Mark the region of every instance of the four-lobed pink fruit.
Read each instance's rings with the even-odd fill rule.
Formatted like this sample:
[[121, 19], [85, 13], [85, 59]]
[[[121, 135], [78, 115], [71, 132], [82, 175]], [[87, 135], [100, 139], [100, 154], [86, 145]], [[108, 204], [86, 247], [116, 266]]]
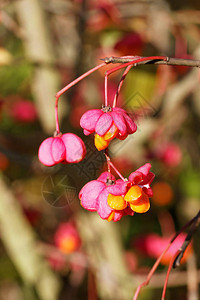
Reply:
[[76, 135], [72, 133], [65, 133], [65, 134], [58, 136], [54, 137], [50, 137], [44, 140], [41, 144], [39, 148], [38, 156], [41, 163], [47, 166], [53, 166], [61, 162], [62, 163], [75, 163], [79, 162], [84, 158], [86, 153], [86, 149], [84, 143], [81, 138]]

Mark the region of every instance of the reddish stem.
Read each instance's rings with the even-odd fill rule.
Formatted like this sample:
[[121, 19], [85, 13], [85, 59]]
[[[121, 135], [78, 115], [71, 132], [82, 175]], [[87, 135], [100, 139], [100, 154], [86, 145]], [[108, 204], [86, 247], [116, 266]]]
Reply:
[[163, 289], [161, 300], [164, 300], [165, 298], [165, 297], [167, 286], [168, 281], [170, 272], [173, 265], [175, 258], [176, 260], [177, 255], [179, 255], [181, 251], [179, 250], [181, 249], [177, 250], [173, 256], [172, 257], [170, 261], [170, 262], [167, 273]]
[[105, 151], [105, 154], [104, 152], [107, 162], [107, 166], [109, 175], [109, 179], [111, 179], [111, 173], [110, 162], [110, 158], [108, 154], [108, 147]]
[[107, 72], [105, 74], [105, 97], [104, 95], [105, 99], [105, 106], [108, 106], [108, 90], [107, 89], [108, 85], [108, 81]]
[[138, 286], [138, 287], [135, 293], [133, 300], [137, 300], [137, 298], [142, 287], [146, 286], [146, 284], [147, 286], [150, 280], [157, 268], [160, 263], [161, 260], [165, 254], [168, 250], [171, 245], [171, 243], [169, 243], [162, 253], [158, 258], [150, 271], [148, 275], [146, 280]]
[[147, 278], [144, 282], [139, 285], [137, 289], [133, 298], [133, 300], [137, 300], [137, 298], [142, 287], [147, 286], [151, 278], [156, 270], [162, 258], [168, 250], [169, 248], [177, 237], [178, 237], [181, 232], [182, 232], [197, 220], [198, 220], [200, 212], [200, 210], [197, 215], [182, 227], [173, 237], [162, 253], [156, 261], [152, 268], [147, 276]]
[[56, 127], [56, 131], [58, 135], [60, 132], [59, 124], [58, 113], [58, 101], [61, 95], [64, 93], [73, 86], [86, 77], [97, 70], [108, 64], [108, 63], [105, 62], [93, 68], [82, 75], [71, 82], [62, 89], [56, 94], [55, 109], [55, 113]]
[[122, 176], [122, 175], [117, 169], [111, 161], [110, 160], [110, 165], [118, 175], [123, 181], [127, 181], [127, 179]]
[[[59, 122], [58, 115], [58, 101], [60, 96], [64, 93], [70, 88], [89, 75], [97, 70], [111, 62], [107, 61], [93, 68], [74, 80], [62, 89], [56, 94], [55, 109], [56, 130], [57, 134], [61, 133], [60, 132]], [[125, 63], [122, 65], [112, 69], [111, 70], [106, 72], [105, 79], [105, 104], [109, 104], [107, 102], [107, 82], [108, 76], [112, 73], [117, 71], [127, 66], [133, 65], [143, 61], [154, 60], [167, 60], [167, 57], [163, 56], [158, 56], [144, 57], [140, 58], [133, 56], [133, 61], [126, 63]], [[131, 55], [130, 58], [132, 58]], [[121, 84], [120, 87], [121, 89]]]
[[133, 66], [134, 65], [131, 65], [127, 67], [124, 72], [122, 76], [118, 85], [118, 88], [113, 101], [113, 107], [115, 107], [117, 103], [117, 98], [118, 100], [119, 93], [121, 89], [121, 87], [124, 81], [126, 76], [130, 70]]
[[109, 164], [109, 168], [112, 167], [117, 174], [123, 181], [127, 181], [128, 180], [123, 177], [123, 176], [114, 165], [111, 161], [109, 156], [105, 153], [104, 153], [106, 157], [107, 161], [107, 164], [109, 162], [108, 166]]
[[127, 179], [125, 179], [122, 175], [117, 169], [111, 161], [110, 158], [107, 153], [104, 153], [106, 157], [109, 171], [111, 166], [114, 170], [123, 181], [127, 181]]

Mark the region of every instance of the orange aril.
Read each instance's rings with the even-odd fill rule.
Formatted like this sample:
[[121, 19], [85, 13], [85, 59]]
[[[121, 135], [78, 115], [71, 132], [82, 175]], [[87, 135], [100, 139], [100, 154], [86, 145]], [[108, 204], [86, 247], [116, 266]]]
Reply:
[[118, 210], [122, 210], [126, 208], [127, 206], [126, 200], [125, 202], [124, 199], [122, 196], [117, 196], [110, 194], [109, 193], [107, 200], [108, 205], [113, 209]]
[[113, 220], [114, 220], [115, 212], [111, 212], [111, 213], [107, 219], [108, 221], [109, 222]]
[[130, 207], [134, 212], [139, 213], [144, 213], [148, 211], [150, 207], [150, 204], [148, 196], [144, 193], [143, 194], [138, 200], [134, 201], [134, 205], [132, 201], [132, 203], [130, 203]]
[[141, 187], [137, 186], [139, 185], [136, 185], [132, 186], [126, 194], [124, 198], [125, 200], [126, 201], [131, 203], [132, 202], [136, 200], [141, 197], [143, 192]]
[[150, 207], [150, 204], [148, 196], [143, 192], [142, 188], [136, 185], [135, 185], [131, 187], [125, 196], [124, 199], [126, 201], [130, 204], [130, 208], [135, 212], [140, 213], [144, 213], [148, 211]]
[[94, 143], [97, 149], [100, 151], [107, 148], [109, 144], [109, 142], [107, 141], [102, 137], [97, 134], [95, 134], [95, 138]]
[[110, 141], [115, 138], [118, 133], [118, 129], [114, 123], [113, 124], [111, 127], [103, 137], [106, 141]]

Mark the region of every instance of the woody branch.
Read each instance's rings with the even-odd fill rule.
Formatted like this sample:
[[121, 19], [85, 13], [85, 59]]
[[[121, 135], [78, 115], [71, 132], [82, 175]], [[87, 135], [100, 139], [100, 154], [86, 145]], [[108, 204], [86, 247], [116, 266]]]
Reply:
[[[163, 65], [168, 65], [183, 66], [196, 67], [200, 67], [200, 60], [187, 59], [177, 58], [167, 57], [167, 55], [164, 59], [161, 55], [161, 57], [157, 59], [152, 59], [141, 61], [136, 63], [136, 65], [150, 64]], [[106, 57], [102, 59], [105, 63], [111, 63], [115, 64], [118, 63], [125, 64], [123, 63], [133, 62], [134, 64], [134, 60], [138, 59], [138, 56], [132, 56], [116, 57], [110, 56], [112, 57]]]

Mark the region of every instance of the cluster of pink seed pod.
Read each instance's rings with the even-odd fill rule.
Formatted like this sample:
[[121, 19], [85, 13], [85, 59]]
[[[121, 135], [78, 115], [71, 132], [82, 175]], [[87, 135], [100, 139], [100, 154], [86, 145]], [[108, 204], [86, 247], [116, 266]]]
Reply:
[[95, 132], [95, 145], [98, 150], [103, 150], [107, 148], [111, 140], [115, 138], [115, 137], [123, 141], [128, 135], [133, 133], [137, 131], [137, 126], [124, 109], [117, 107], [111, 108], [111, 106], [103, 106], [102, 109], [96, 109], [90, 110], [83, 114], [80, 121], [80, 125], [84, 130], [84, 135], [88, 135]]
[[[124, 109], [116, 106], [117, 99], [122, 83], [121, 81], [119, 85], [112, 106], [108, 104], [107, 93], [107, 82], [108, 72], [105, 76], [105, 103], [101, 109], [93, 109], [85, 112], [81, 118], [80, 123], [85, 135], [89, 135], [94, 133], [94, 144], [99, 151], [104, 150], [107, 161], [108, 171], [101, 174], [98, 179], [88, 182], [80, 191], [79, 196], [82, 206], [89, 211], [96, 211], [102, 219], [117, 221], [121, 219], [123, 215], [133, 215], [134, 212], [143, 213], [149, 209], [150, 205], [149, 199], [152, 195], [152, 191], [150, 185], [154, 177], [154, 173], [150, 172], [151, 164], [146, 164], [131, 174], [128, 179], [124, 178], [114, 166], [111, 162], [106, 150], [110, 142], [115, 138], [123, 141], [127, 136], [136, 132], [137, 128], [135, 123]], [[106, 65], [106, 62], [89, 71], [75, 80], [57, 93], [55, 110], [56, 114], [56, 133], [54, 137], [50, 137], [44, 140], [40, 146], [38, 156], [40, 161], [46, 166], [53, 166], [59, 163], [78, 163], [86, 156], [86, 149], [82, 140], [76, 135], [72, 133], [61, 134], [59, 127], [58, 116], [58, 100], [61, 95], [71, 87], [78, 82], [96, 70]], [[117, 172], [121, 179], [116, 179], [111, 173], [110, 166]], [[130, 69], [130, 66], [124, 71], [122, 82]], [[137, 56], [131, 66], [132, 67], [134, 62], [139, 61]], [[113, 69], [109, 74], [119, 69]]]
[[125, 215], [133, 215], [134, 212], [141, 213], [148, 211], [150, 204], [149, 199], [152, 195], [152, 190], [150, 185], [153, 180], [155, 176], [152, 172], [150, 172], [151, 165], [148, 163], [131, 173], [128, 180], [124, 180], [120, 179], [116, 180], [115, 177], [107, 172], [102, 173], [97, 179], [89, 182], [81, 189], [79, 196], [81, 201], [81, 205], [86, 209], [92, 211], [96, 211], [102, 219], [117, 221], [121, 219]]

